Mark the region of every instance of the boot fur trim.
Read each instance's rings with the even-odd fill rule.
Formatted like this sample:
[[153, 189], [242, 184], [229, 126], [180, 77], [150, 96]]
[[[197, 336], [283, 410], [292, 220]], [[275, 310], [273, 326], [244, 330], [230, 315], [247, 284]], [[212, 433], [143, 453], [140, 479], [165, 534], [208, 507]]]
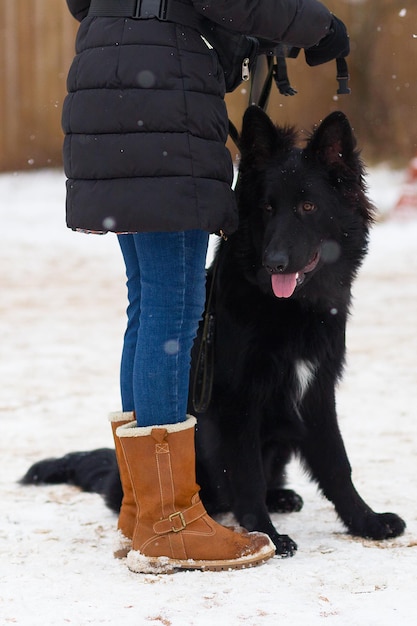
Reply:
[[131, 421], [135, 419], [135, 415], [133, 411], [126, 412], [120, 411], [116, 411], [118, 412], [110, 412], [108, 418], [109, 422]]
[[197, 421], [195, 417], [187, 415], [187, 420], [173, 424], [159, 425], [155, 425], [144, 427], [138, 427], [136, 422], [131, 422], [117, 428], [116, 433], [117, 437], [142, 437], [151, 435], [153, 429], [166, 429], [168, 434], [178, 432], [192, 428], [195, 426]]

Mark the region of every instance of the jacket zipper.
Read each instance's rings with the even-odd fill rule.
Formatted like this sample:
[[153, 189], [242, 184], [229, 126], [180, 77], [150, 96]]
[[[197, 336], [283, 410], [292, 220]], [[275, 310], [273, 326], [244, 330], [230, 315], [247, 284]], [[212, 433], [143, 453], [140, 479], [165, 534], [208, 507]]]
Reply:
[[243, 59], [242, 66], [242, 74], [241, 72], [242, 80], [244, 81], [248, 81], [250, 77], [250, 72], [249, 65], [250, 59], [246, 57], [246, 58]]
[[[250, 78], [250, 67], [249, 69], [250, 59], [247, 57], [245, 57], [242, 62], [241, 69], [241, 76], [243, 81], [248, 81]], [[209, 49], [213, 49], [213, 47], [209, 41], [202, 35], [200, 35], [201, 38], [205, 43]]]

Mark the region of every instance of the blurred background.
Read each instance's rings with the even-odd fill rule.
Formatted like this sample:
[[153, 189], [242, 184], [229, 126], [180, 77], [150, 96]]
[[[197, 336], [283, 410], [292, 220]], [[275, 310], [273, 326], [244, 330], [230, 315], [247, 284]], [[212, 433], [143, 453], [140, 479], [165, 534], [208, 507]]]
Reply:
[[[348, 115], [355, 130], [367, 164], [387, 163], [392, 167], [403, 168], [417, 153], [417, 3], [413, 0], [328, 0], [324, 3], [347, 24], [351, 39], [351, 54], [348, 60], [352, 93], [348, 96], [337, 96], [336, 68], [334, 62], [315, 68], [307, 67], [303, 54], [286, 62], [291, 85], [299, 92], [293, 97], [284, 97], [273, 87], [267, 113], [279, 124], [291, 123], [307, 132], [332, 110], [341, 109]], [[61, 167], [62, 134], [60, 120], [62, 104], [66, 92], [65, 79], [73, 56], [77, 22], [70, 16], [65, 0], [0, 0], [0, 171], [9, 171]], [[230, 118], [239, 129], [243, 111], [249, 103], [247, 86], [242, 86], [226, 97]], [[231, 143], [232, 155], [238, 151]]]

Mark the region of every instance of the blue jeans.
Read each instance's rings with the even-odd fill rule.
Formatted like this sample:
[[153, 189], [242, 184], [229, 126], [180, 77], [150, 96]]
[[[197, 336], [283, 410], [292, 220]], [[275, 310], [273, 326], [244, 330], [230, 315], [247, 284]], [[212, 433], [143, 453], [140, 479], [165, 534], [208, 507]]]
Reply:
[[193, 231], [140, 233], [118, 235], [126, 267], [128, 298], [127, 316], [128, 320], [122, 352], [120, 382], [123, 411], [135, 411], [138, 426], [164, 425], [183, 421], [186, 417], [192, 346], [205, 305], [205, 265], [208, 241], [208, 232], [195, 230]]

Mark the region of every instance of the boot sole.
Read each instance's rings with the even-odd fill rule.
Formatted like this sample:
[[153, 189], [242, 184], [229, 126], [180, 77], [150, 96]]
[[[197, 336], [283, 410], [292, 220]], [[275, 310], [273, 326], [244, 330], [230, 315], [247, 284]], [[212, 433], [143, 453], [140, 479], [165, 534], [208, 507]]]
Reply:
[[193, 560], [195, 559], [182, 560], [172, 559], [168, 557], [148, 557], [139, 552], [134, 550], [130, 551], [127, 557], [127, 565], [130, 571], [137, 573], [172, 574], [176, 571], [181, 570], [220, 571], [228, 571], [233, 570], [246, 569], [261, 565], [271, 558], [275, 555], [275, 547], [272, 543], [258, 552], [249, 556], [231, 560]]

